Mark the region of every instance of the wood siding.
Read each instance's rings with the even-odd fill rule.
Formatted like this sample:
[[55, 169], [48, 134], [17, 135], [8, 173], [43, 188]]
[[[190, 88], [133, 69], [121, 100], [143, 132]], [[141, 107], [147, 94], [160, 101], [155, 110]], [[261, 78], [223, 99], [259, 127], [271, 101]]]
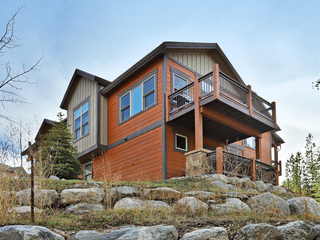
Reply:
[[89, 102], [89, 135], [77, 141], [73, 144], [78, 148], [79, 153], [80, 153], [96, 144], [96, 121], [97, 103], [96, 98], [97, 100], [97, 86], [96, 82], [90, 80], [83, 77], [81, 77], [75, 85], [72, 90], [70, 94], [70, 100], [68, 106], [67, 115], [68, 123], [71, 127], [72, 132], [74, 135], [74, 108], [77, 106], [87, 98], [90, 97]]
[[162, 129], [161, 126], [129, 141], [109, 150], [103, 154], [94, 158], [93, 165], [93, 175], [94, 179], [113, 181], [121, 180], [122, 181], [153, 180], [158, 180], [162, 179], [162, 143], [161, 145], [162, 137]]
[[[109, 144], [108, 143], [108, 98], [101, 95], [99, 96], [100, 98], [100, 144], [105, 145]], [[100, 90], [104, 87], [100, 86]]]
[[[146, 68], [141, 72], [137, 74], [129, 81], [123, 84], [113, 91], [108, 95], [108, 145], [109, 145], [119, 140], [124, 138], [129, 135], [142, 129], [162, 119], [162, 63], [161, 58]], [[118, 99], [118, 95], [127, 89], [132, 85], [137, 82], [149, 73], [156, 69], [158, 67], [157, 80], [157, 105], [125, 122], [119, 125], [119, 111], [118, 106], [119, 104]]]

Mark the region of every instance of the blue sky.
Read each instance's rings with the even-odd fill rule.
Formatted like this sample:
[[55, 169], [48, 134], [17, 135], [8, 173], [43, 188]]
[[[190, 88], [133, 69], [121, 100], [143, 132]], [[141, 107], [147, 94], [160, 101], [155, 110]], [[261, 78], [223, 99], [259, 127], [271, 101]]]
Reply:
[[[21, 61], [28, 66], [35, 62], [44, 54], [41, 63], [41, 72], [34, 72], [28, 76], [38, 84], [23, 86], [21, 93], [31, 104], [25, 105], [7, 105], [8, 111], [0, 111], [16, 120], [32, 121], [35, 115], [41, 119], [46, 118], [55, 119], [64, 93], [75, 69], [78, 68], [111, 81], [164, 41], [180, 41], [217, 42], [225, 53], [246, 84], [250, 84], [252, 89], [267, 100], [277, 102], [278, 123], [283, 130], [279, 133], [286, 142], [279, 153], [282, 160], [288, 159], [291, 152], [304, 151], [305, 139], [309, 132], [314, 134], [316, 143], [320, 146], [319, 109], [320, 91], [312, 90], [311, 82], [320, 78], [320, 46], [319, 41], [320, 1], [190, 1], [186, 0], [166, 1], [46, 1], [41, 0], [24, 1], [3, 1], [0, 10], [0, 34], [9, 16], [25, 3], [25, 9], [21, 10], [16, 23], [16, 35], [20, 40], [21, 47], [7, 53], [0, 57], [1, 64], [8, 60], [12, 61], [17, 70]], [[7, 123], [0, 119], [0, 135]], [[0, 68], [0, 76], [4, 73]]]

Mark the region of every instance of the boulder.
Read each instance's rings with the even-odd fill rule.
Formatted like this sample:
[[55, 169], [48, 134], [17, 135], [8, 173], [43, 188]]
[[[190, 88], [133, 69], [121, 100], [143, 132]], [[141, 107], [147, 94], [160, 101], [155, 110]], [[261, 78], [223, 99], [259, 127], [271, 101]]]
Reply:
[[100, 188], [89, 188], [85, 189], [66, 189], [61, 192], [61, 204], [64, 205], [69, 205], [79, 203], [99, 203], [103, 200], [105, 196], [104, 189]]
[[320, 205], [315, 199], [308, 197], [297, 197], [287, 200], [287, 201], [289, 205], [291, 214], [302, 215], [307, 215], [307, 214], [315, 216], [320, 217]]
[[287, 192], [288, 191], [284, 188], [280, 186], [274, 186], [272, 190], [271, 188], [271, 192], [274, 194], [281, 195], [282, 194], [286, 194]]
[[249, 206], [240, 200], [236, 198], [230, 198], [224, 203], [226, 204], [210, 204], [210, 209], [215, 211], [219, 214], [237, 213], [244, 212], [250, 212], [251, 210]]
[[208, 205], [205, 203], [201, 201], [194, 197], [185, 197], [181, 199], [177, 202], [177, 207], [180, 207], [184, 209], [186, 208], [192, 212], [203, 211], [207, 211], [208, 209]]
[[81, 231], [76, 233], [72, 240], [94, 240], [109, 239], [135, 240], [144, 239], [149, 240], [147, 239], [158, 240], [174, 240], [178, 239], [178, 232], [174, 226], [156, 225], [157, 226], [145, 227], [128, 227], [121, 229], [109, 232], [110, 233], [100, 233], [96, 231]]
[[317, 225], [313, 227], [317, 230], [317, 234], [314, 240], [320, 240], [320, 225]]
[[281, 240], [283, 239], [280, 231], [275, 227], [271, 225], [264, 223], [260, 223], [258, 224], [249, 224], [243, 227], [239, 230], [237, 231], [235, 235], [234, 240]]
[[248, 206], [250, 207], [253, 212], [256, 212], [260, 214], [267, 214], [290, 216], [290, 211], [289, 204], [283, 199], [279, 197], [268, 192], [250, 198], [247, 202]]
[[192, 191], [188, 192], [183, 193], [188, 196], [192, 196], [197, 198], [200, 199], [208, 199], [215, 198], [216, 195], [212, 192], [200, 191]]
[[[58, 195], [56, 191], [54, 190], [48, 189], [44, 189], [38, 190], [40, 189], [35, 189], [34, 192], [34, 196], [35, 206], [38, 207], [43, 207], [52, 206], [56, 204], [57, 203]], [[15, 195], [16, 201], [21, 205], [30, 205], [31, 195], [31, 189], [25, 189], [25, 190], [17, 192]]]
[[114, 205], [114, 209], [116, 210], [120, 209], [129, 210], [138, 209], [157, 208], [155, 209], [161, 208], [170, 209], [170, 206], [166, 203], [161, 201], [157, 201], [153, 200], [145, 201], [139, 199], [129, 198], [124, 198], [120, 200]]
[[181, 193], [171, 188], [163, 187], [157, 187], [159, 188], [152, 189], [148, 189], [144, 190], [144, 196], [146, 197], [144, 198], [156, 200], [155, 199], [159, 200], [168, 199], [178, 199], [181, 197]]
[[91, 212], [95, 212], [104, 211], [104, 206], [100, 204], [95, 204], [79, 203], [81, 204], [72, 205], [68, 206], [66, 212], [65, 210], [64, 214], [75, 214], [75, 215], [87, 213]]
[[228, 191], [238, 191], [239, 189], [235, 186], [231, 184], [227, 184]]
[[60, 180], [60, 178], [56, 176], [51, 175], [49, 178], [49, 179], [56, 180]]
[[241, 178], [240, 181], [241, 181], [244, 188], [251, 188], [256, 189], [256, 185], [251, 179], [247, 178]]
[[267, 192], [268, 190], [267, 186], [265, 185], [263, 181], [255, 181], [257, 191], [263, 193], [263, 192]]
[[211, 181], [219, 180], [220, 181], [224, 183], [228, 183], [228, 177], [222, 174], [217, 174], [217, 173], [215, 174], [210, 177]]
[[99, 184], [93, 181], [90, 181], [82, 183], [78, 184], [75, 184], [74, 187], [77, 188], [88, 188], [95, 187], [99, 188], [100, 186]]
[[219, 180], [214, 180], [216, 181], [212, 181], [211, 184], [215, 190], [226, 192], [228, 191], [228, 189], [227, 184]]
[[279, 226], [278, 229], [281, 233], [284, 240], [312, 240], [316, 237], [317, 233], [317, 229], [313, 227], [302, 221], [295, 221], [282, 226]]
[[150, 201], [144, 201], [145, 208], [149, 208], [148, 207], [159, 209], [157, 208], [171, 209], [171, 208], [167, 203], [160, 201], [152, 200], [148, 200]]
[[227, 183], [230, 184], [231, 184], [239, 188], [242, 188], [243, 187], [243, 183], [240, 178], [236, 177], [229, 177]]
[[0, 228], [0, 240], [31, 240], [64, 240], [64, 237], [55, 233], [54, 233], [47, 228], [38, 226], [18, 225], [11, 225], [13, 226], [8, 226]]
[[228, 234], [226, 230], [224, 228], [220, 227], [214, 227], [210, 229], [201, 229], [187, 233], [180, 239], [183, 240], [207, 240], [211, 239], [218, 240], [228, 240]]
[[135, 197], [139, 195], [139, 191], [135, 187], [121, 186], [122, 187], [112, 188], [110, 191], [110, 195], [112, 199], [121, 199], [127, 197]]
[[260, 193], [255, 189], [251, 188], [246, 188], [245, 186], [242, 190], [249, 194], [254, 194], [255, 195]]
[[237, 198], [243, 200], [249, 199], [248, 198], [248, 196], [240, 192], [226, 192], [228, 193], [224, 193], [220, 194], [221, 197], [228, 198]]
[[[11, 208], [7, 211], [10, 213], [25, 214], [30, 214], [31, 212], [31, 206], [16, 206]], [[40, 209], [35, 207], [34, 210], [35, 213], [40, 213], [38, 214], [42, 213], [43, 210]]]
[[273, 189], [274, 187], [272, 183], [265, 183], [265, 185], [267, 189], [268, 192], [273, 192], [274, 190]]

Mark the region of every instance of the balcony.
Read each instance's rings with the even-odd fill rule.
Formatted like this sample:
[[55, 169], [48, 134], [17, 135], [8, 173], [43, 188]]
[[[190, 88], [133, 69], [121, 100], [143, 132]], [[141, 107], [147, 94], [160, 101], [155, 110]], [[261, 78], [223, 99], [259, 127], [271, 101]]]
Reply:
[[250, 136], [261, 137], [261, 133], [270, 131], [277, 129], [276, 116], [276, 107], [275, 102], [271, 103], [267, 101], [251, 90], [251, 85], [245, 86], [220, 71], [218, 65], [214, 64], [213, 71], [199, 78], [182, 88], [174, 92], [166, 97], [166, 121], [176, 124], [187, 129], [195, 129], [195, 119], [197, 114], [201, 115], [203, 127], [203, 135], [210, 139], [214, 139], [219, 142], [232, 142], [246, 138]]

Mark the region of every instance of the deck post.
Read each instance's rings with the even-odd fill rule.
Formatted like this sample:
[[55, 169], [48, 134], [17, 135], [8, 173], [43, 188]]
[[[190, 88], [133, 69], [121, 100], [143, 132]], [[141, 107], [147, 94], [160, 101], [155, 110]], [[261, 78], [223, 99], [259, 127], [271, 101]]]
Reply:
[[251, 85], [247, 85], [248, 91], [249, 89], [247, 96], [247, 103], [249, 110], [249, 114], [252, 118], [252, 92]]
[[279, 183], [279, 175], [278, 160], [278, 151], [277, 146], [272, 147], [274, 148], [275, 165], [275, 170], [276, 184], [278, 187]]
[[222, 147], [217, 147], [216, 150], [216, 172], [219, 174], [223, 174], [223, 152]]
[[261, 140], [262, 138], [255, 137], [257, 138], [255, 138], [256, 152], [256, 159], [252, 161], [251, 171], [252, 181], [255, 181], [256, 179], [256, 165], [255, 163], [257, 159], [258, 161], [258, 158], [261, 162], [262, 161], [261, 156], [262, 158], [262, 151]]
[[202, 149], [203, 147], [203, 118], [201, 113], [200, 112], [200, 107], [201, 83], [200, 83], [198, 78], [195, 78], [194, 83], [194, 97], [195, 117], [195, 149]]
[[165, 94], [165, 111], [166, 117], [165, 115], [166, 122], [169, 122], [169, 102], [168, 95], [168, 91], [166, 91]]
[[216, 62], [214, 65], [213, 63], [213, 86], [214, 92], [213, 96], [214, 100], [219, 100], [220, 92], [220, 87], [219, 70], [219, 66]]
[[272, 113], [273, 121], [274, 119], [275, 129], [277, 129], [277, 125], [276, 110], [276, 103], [274, 100], [271, 104], [273, 105]]

